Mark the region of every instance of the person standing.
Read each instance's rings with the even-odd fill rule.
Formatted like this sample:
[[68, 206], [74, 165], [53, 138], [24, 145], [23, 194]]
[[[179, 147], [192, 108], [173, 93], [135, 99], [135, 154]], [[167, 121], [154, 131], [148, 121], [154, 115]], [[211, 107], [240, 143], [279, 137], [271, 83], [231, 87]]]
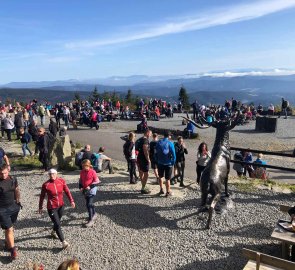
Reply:
[[4, 128], [6, 132], [8, 140], [11, 141], [12, 139], [11, 140], [11, 135], [13, 131], [15, 128], [15, 126], [13, 120], [11, 119], [11, 115], [8, 113], [4, 119], [3, 121], [4, 123]]
[[63, 215], [64, 208], [64, 204], [63, 195], [65, 193], [69, 200], [72, 208], [75, 208], [75, 203], [67, 185], [64, 179], [57, 176], [57, 171], [54, 169], [50, 169], [48, 172], [49, 176], [49, 180], [45, 182], [42, 186], [39, 201], [39, 213], [42, 214], [43, 212], [43, 204], [45, 196], [47, 195], [47, 208], [48, 214], [53, 224], [53, 229], [51, 233], [51, 237], [58, 238], [62, 244], [62, 248], [65, 249], [71, 245], [66, 241], [63, 233], [61, 229], [61, 219]]
[[282, 97], [281, 112], [279, 115], [279, 119], [281, 115], [284, 115], [285, 117], [285, 119], [287, 119], [288, 111], [289, 102], [283, 98]]
[[165, 176], [166, 193], [166, 197], [168, 197], [172, 195], [170, 188], [170, 181], [172, 174], [172, 168], [175, 163], [176, 159], [176, 156], [174, 144], [169, 140], [171, 136], [170, 132], [165, 132], [164, 134], [164, 138], [158, 141], [158, 142], [156, 146], [156, 151], [155, 155], [157, 162], [158, 167], [159, 179], [160, 190], [159, 195], [160, 195], [164, 194], [163, 187], [163, 179]]
[[39, 128], [38, 131], [38, 137], [37, 144], [39, 152], [39, 160], [42, 164], [44, 171], [47, 171], [49, 168], [49, 147], [48, 136], [46, 136], [44, 128]]
[[130, 132], [128, 136], [128, 140], [125, 142], [124, 147], [124, 154], [126, 159], [128, 163], [129, 178], [130, 184], [136, 184], [138, 179], [137, 175], [136, 174], [136, 160], [135, 141], [136, 136], [134, 132]]
[[149, 168], [151, 161], [149, 155], [149, 139], [153, 133], [148, 129], [147, 128], [144, 132], [144, 136], [138, 139], [135, 144], [135, 150], [138, 151], [137, 162], [139, 173], [139, 177], [141, 181], [142, 186], [141, 190], [141, 194], [150, 194], [151, 192], [146, 187], [147, 182], [149, 174]]
[[19, 132], [20, 140], [22, 144], [22, 149], [24, 157], [26, 157], [26, 149], [29, 153], [31, 157], [32, 156], [32, 152], [29, 147], [28, 144], [30, 143], [31, 139], [31, 135], [27, 132], [25, 131], [23, 127], [21, 128], [20, 128]]
[[5, 164], [0, 167], [0, 221], [1, 227], [5, 232], [5, 243], [6, 247], [10, 252], [10, 258], [14, 261], [17, 257], [17, 249], [14, 243], [14, 230], [13, 225], [17, 220], [18, 214], [21, 208], [20, 197], [20, 192], [18, 182], [16, 178], [9, 176], [9, 167]]
[[153, 169], [156, 179], [158, 185], [159, 183], [159, 178], [157, 164], [155, 157], [155, 153], [156, 147], [158, 140], [158, 135], [157, 133], [153, 133], [152, 138], [153, 136], [153, 140], [150, 143], [150, 149], [149, 154], [151, 162], [151, 168]]
[[82, 161], [82, 169], [80, 173], [79, 186], [80, 191], [83, 192], [86, 201], [86, 205], [88, 212], [88, 221], [85, 225], [86, 227], [90, 227], [94, 225], [94, 222], [97, 217], [97, 214], [95, 213], [95, 209], [93, 201], [97, 191], [97, 184], [100, 182], [98, 177], [95, 171], [92, 167], [90, 160], [87, 159]]
[[199, 146], [197, 154], [197, 170], [196, 168], [197, 174], [197, 184], [199, 184], [202, 173], [210, 159], [211, 158], [211, 154], [206, 143], [204, 142], [202, 142]]
[[177, 180], [180, 176], [180, 187], [184, 187], [184, 178], [185, 160], [185, 154], [188, 154], [187, 148], [185, 146], [184, 141], [182, 136], [179, 136], [176, 143], [175, 142], [176, 161], [175, 166], [176, 174], [171, 181], [171, 185], [172, 184], [176, 183], [176, 178]]

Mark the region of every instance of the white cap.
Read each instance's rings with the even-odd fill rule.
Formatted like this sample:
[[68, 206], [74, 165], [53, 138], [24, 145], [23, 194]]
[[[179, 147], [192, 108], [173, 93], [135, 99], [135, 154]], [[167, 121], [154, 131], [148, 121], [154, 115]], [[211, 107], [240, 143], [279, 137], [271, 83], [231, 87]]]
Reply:
[[57, 174], [57, 171], [56, 170], [52, 168], [53, 169], [51, 169], [47, 172], [50, 174]]

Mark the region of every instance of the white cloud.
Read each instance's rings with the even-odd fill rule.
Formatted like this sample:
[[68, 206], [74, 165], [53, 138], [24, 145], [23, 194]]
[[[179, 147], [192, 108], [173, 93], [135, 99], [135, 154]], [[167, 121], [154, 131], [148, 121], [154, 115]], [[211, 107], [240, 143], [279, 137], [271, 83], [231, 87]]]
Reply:
[[258, 1], [247, 4], [231, 6], [217, 10], [210, 10], [205, 13], [194, 16], [190, 16], [189, 18], [176, 18], [174, 22], [166, 22], [155, 26], [151, 26], [136, 33], [129, 34], [125, 34], [124, 37], [120, 36], [106, 39], [84, 40], [66, 43], [65, 46], [68, 49], [95, 48], [110, 45], [125, 43], [133, 41], [158, 37], [165, 35], [198, 30], [215, 26], [228, 24], [236, 22], [250, 20], [287, 9], [295, 7], [295, 0], [264, 0], [262, 1]]
[[47, 62], [56, 63], [63, 63], [74, 62], [79, 60], [82, 58], [76, 57], [60, 56], [56, 56], [58, 57], [53, 57], [45, 59]]
[[249, 76], [282, 76], [293, 75], [295, 74], [295, 70], [283, 69], [276, 69], [272, 70], [260, 71], [256, 71], [238, 72], [234, 72], [228, 71], [224, 72], [204, 73], [201, 75], [196, 75], [199, 77], [205, 76], [218, 77], [230, 77]]

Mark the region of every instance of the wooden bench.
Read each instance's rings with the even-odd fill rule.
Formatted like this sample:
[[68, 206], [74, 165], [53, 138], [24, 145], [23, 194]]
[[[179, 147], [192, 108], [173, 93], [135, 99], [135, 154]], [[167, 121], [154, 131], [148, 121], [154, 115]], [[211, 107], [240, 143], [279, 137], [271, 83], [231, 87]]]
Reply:
[[[290, 245], [295, 245], [295, 232], [290, 232], [281, 228], [277, 223], [271, 235], [271, 238], [273, 238], [281, 242], [282, 246], [282, 257], [286, 259], [290, 258], [289, 257], [290, 247]], [[282, 205], [280, 205], [280, 211], [287, 213], [292, 206]]]
[[249, 260], [245, 267], [244, 266], [244, 270], [274, 270], [294, 270], [295, 268], [295, 263], [293, 262], [282, 259], [268, 255], [254, 251], [247, 249], [243, 248], [243, 253], [244, 257], [248, 258]]

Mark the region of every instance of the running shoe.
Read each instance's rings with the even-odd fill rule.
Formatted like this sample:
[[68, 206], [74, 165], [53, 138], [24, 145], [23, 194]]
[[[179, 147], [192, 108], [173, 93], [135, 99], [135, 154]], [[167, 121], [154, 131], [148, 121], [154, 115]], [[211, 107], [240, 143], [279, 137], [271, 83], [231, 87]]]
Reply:
[[159, 193], [158, 194], [158, 195], [162, 195], [165, 194], [162, 188]]
[[152, 192], [150, 190], [146, 189], [142, 189], [141, 192], [141, 194], [149, 194]]
[[171, 191], [169, 193], [168, 191], [165, 195], [165, 197], [171, 197], [173, 195]]
[[97, 213], [95, 213], [92, 218], [93, 222], [94, 221], [96, 220], [98, 216]]
[[11, 248], [11, 252], [10, 250], [11, 254], [10, 256], [11, 260], [16, 260], [18, 255], [17, 253], [17, 249], [18, 248], [15, 247]]
[[55, 231], [53, 229], [51, 232], [51, 237], [54, 239], [58, 239], [58, 237]]
[[67, 241], [63, 241], [62, 243], [62, 247], [64, 250], [68, 248], [70, 245]]
[[87, 227], [92, 227], [94, 224], [94, 220], [93, 219], [89, 221], [87, 221], [89, 222], [84, 225]]

